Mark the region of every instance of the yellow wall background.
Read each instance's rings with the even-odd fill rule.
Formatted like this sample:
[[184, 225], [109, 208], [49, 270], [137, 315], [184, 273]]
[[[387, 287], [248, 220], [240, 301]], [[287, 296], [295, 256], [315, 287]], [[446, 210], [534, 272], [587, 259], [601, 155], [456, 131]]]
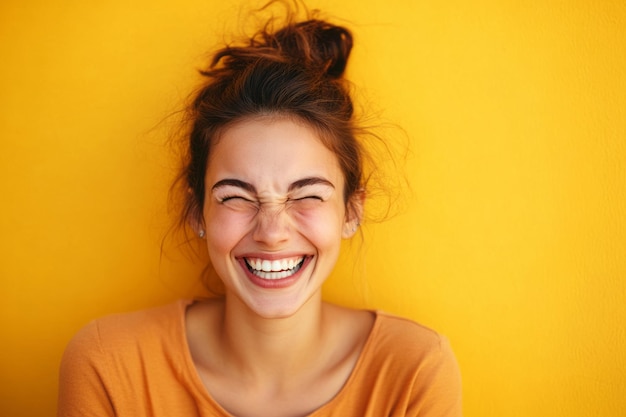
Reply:
[[[557, 2], [449, 1], [318, 1], [309, 4], [349, 21], [357, 40], [348, 74], [362, 90], [363, 103], [404, 128], [411, 144], [405, 172], [414, 192], [403, 200], [408, 209], [383, 224], [365, 224], [363, 248], [353, 245], [324, 290], [328, 299], [350, 305], [379, 308], [411, 317], [446, 334], [452, 341], [463, 372], [465, 413], [469, 417], [623, 416], [626, 411], [626, 5], [622, 0], [574, 0]], [[196, 81], [203, 53], [219, 39], [219, 33], [237, 23], [238, 2], [217, 0], [148, 1], [4, 0], [0, 6], [0, 330], [0, 415], [12, 417], [54, 415], [58, 365], [64, 346], [78, 328], [99, 315], [142, 308], [201, 293], [195, 277], [199, 269], [181, 255], [160, 256], [160, 243], [168, 225], [165, 200], [173, 165], [164, 142], [172, 127], [166, 116], [177, 108]]]

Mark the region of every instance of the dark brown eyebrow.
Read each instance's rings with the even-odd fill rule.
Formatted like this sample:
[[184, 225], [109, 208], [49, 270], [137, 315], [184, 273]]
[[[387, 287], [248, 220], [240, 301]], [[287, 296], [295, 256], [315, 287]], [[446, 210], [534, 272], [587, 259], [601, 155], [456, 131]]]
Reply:
[[[332, 187], [334, 189], [334, 185], [329, 181], [323, 178], [319, 177], [308, 177], [296, 181], [289, 185], [288, 190], [290, 192], [296, 189], [299, 189], [308, 186], [320, 184]], [[253, 194], [256, 194], [256, 188], [251, 184], [241, 180], [227, 178], [219, 181], [214, 184], [211, 189], [215, 190], [221, 187], [230, 186], [237, 187], [247, 191]]]
[[288, 191], [290, 192], [296, 189], [302, 188], [308, 186], [320, 184], [332, 187], [334, 189], [334, 185], [329, 181], [323, 178], [319, 177], [307, 177], [294, 182], [289, 186]]
[[226, 186], [231, 186], [241, 188], [253, 194], [256, 194], [256, 189], [252, 184], [236, 179], [230, 179], [226, 178], [228, 179], [223, 179], [214, 184], [211, 189], [214, 191], [218, 188]]

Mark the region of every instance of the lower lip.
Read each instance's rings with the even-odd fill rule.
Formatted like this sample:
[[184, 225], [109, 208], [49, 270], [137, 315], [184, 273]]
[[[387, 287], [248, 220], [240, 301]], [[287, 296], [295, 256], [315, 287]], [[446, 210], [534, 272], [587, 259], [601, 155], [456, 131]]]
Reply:
[[304, 269], [310, 261], [312, 259], [310, 257], [306, 257], [302, 265], [296, 273], [288, 277], [277, 279], [264, 279], [257, 276], [251, 272], [248, 268], [244, 259], [240, 259], [239, 261], [245, 272], [249, 280], [255, 285], [262, 288], [267, 289], [279, 289], [288, 287], [294, 284], [300, 277]]

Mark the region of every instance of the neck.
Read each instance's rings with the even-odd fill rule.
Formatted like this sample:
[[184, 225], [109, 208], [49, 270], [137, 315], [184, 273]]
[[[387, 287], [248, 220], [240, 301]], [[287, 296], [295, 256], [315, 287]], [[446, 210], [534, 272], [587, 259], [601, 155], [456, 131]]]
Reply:
[[323, 307], [320, 294], [313, 297], [294, 314], [283, 318], [264, 318], [257, 315], [235, 297], [227, 297], [224, 308], [223, 324], [221, 330], [225, 356], [230, 364], [244, 375], [253, 379], [275, 378], [279, 380], [287, 380], [290, 375], [297, 374], [309, 366], [318, 353], [322, 338]]

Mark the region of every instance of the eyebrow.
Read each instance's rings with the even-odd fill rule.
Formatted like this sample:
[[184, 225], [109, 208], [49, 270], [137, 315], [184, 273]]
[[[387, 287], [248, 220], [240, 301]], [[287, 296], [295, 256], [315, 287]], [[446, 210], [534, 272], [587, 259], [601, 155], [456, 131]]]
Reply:
[[[332, 187], [334, 189], [334, 185], [329, 181], [320, 177], [308, 177], [296, 181], [289, 185], [288, 190], [290, 192], [297, 189], [319, 184]], [[223, 179], [215, 183], [212, 187], [212, 191], [222, 187], [229, 186], [237, 187], [254, 194], [256, 194], [256, 188], [251, 184], [241, 180], [228, 178], [227, 179]]]
[[252, 184], [236, 179], [222, 179], [213, 185], [211, 189], [213, 191], [219, 188], [227, 186], [231, 186], [241, 188], [251, 193], [256, 193], [256, 189]]
[[330, 186], [334, 189], [334, 185], [329, 181], [323, 178], [319, 177], [308, 177], [296, 181], [289, 185], [288, 191], [292, 191], [298, 189], [308, 186], [321, 184], [322, 185]]

